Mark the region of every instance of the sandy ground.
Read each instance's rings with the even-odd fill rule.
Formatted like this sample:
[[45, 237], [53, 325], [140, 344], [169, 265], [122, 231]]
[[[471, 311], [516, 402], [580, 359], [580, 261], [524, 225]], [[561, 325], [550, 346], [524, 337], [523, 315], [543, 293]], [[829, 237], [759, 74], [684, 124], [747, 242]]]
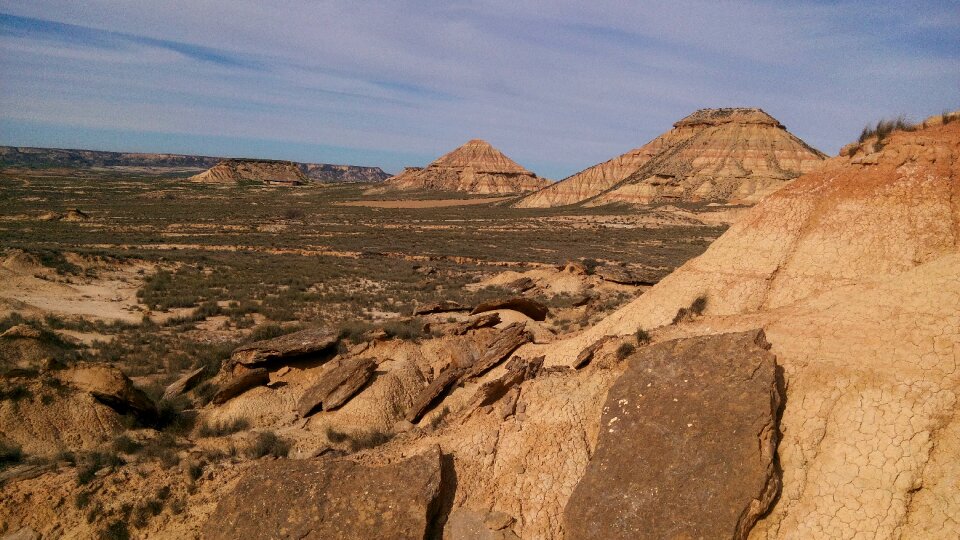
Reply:
[[97, 278], [73, 276], [68, 277], [58, 276], [49, 270], [24, 261], [8, 258], [0, 267], [0, 314], [15, 311], [37, 315], [52, 314], [67, 316], [77, 315], [100, 320], [120, 320], [130, 322], [140, 322], [144, 314], [135, 294], [142, 284], [142, 277], [137, 271], [146, 268], [142, 265], [124, 265], [114, 269], [100, 271]]
[[513, 197], [497, 197], [495, 198], [448, 199], [428, 200], [389, 200], [353, 201], [338, 203], [336, 204], [341, 206], [408, 209], [448, 207], [478, 205], [493, 203], [510, 199]]

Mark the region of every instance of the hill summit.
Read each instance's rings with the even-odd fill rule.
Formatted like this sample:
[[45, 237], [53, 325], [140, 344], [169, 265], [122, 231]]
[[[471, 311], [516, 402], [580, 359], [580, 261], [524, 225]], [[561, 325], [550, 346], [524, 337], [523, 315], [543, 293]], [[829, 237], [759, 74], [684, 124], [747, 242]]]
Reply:
[[437, 159], [424, 168], [409, 167], [399, 174], [386, 181], [386, 186], [393, 189], [455, 191], [479, 194], [511, 194], [537, 190], [550, 183], [521, 166], [484, 140], [474, 139]]
[[792, 179], [817, 167], [826, 156], [786, 130], [780, 122], [759, 108], [720, 108], [699, 110], [675, 123], [673, 128], [645, 145], [580, 172], [523, 199], [517, 206], [529, 208], [558, 206], [582, 203], [592, 206], [613, 203], [647, 203], [664, 200], [698, 201], [703, 200], [754, 203]]

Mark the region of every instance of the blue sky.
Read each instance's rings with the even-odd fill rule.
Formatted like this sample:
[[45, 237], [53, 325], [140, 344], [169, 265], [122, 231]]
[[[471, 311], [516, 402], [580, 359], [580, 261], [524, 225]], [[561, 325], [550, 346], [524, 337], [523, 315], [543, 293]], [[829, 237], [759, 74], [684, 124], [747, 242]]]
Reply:
[[535, 2], [501, 0], [395, 2], [279, 0], [107, 1], [0, 0], [0, 144], [242, 156], [381, 166], [392, 173], [407, 165], [422, 165], [471, 138], [484, 138], [536, 173], [556, 180], [647, 142], [699, 107], [760, 106], [809, 143], [831, 154], [856, 137], [866, 122], [901, 114], [916, 120], [960, 106], [960, 3], [916, 1], [907, 8], [892, 2], [563, 1]]

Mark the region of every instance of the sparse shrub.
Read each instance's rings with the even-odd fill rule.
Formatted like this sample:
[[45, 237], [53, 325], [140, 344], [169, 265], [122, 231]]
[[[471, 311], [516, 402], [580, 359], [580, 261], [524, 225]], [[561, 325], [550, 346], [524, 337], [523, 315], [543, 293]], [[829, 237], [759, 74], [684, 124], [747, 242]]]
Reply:
[[227, 421], [218, 421], [211, 423], [204, 422], [198, 430], [199, 437], [219, 437], [239, 432], [249, 428], [249, 421], [243, 418], [237, 418]]
[[283, 218], [289, 220], [295, 220], [302, 219], [305, 215], [304, 211], [298, 208], [288, 208], [283, 211]]
[[17, 444], [0, 440], [0, 469], [21, 462], [23, 459], [23, 455], [22, 448]]
[[255, 327], [251, 332], [249, 339], [252, 341], [260, 341], [270, 339], [284, 335], [291, 332], [282, 326], [276, 323], [264, 323]]
[[170, 433], [181, 434], [189, 432], [193, 427], [194, 417], [183, 413], [190, 405], [188, 398], [182, 395], [169, 399], [161, 399], [157, 406], [158, 414], [156, 424], [157, 429]]
[[440, 411], [430, 419], [429, 426], [430, 430], [435, 430], [439, 428], [444, 422], [451, 411], [448, 406], [444, 406]]
[[622, 360], [628, 357], [635, 352], [636, 348], [633, 344], [629, 343], [622, 343], [617, 349], [615, 354], [618, 360]]
[[350, 442], [350, 449], [355, 452], [364, 449], [377, 447], [389, 441], [395, 435], [391, 432], [374, 430], [358, 433], [353, 435]]
[[864, 127], [857, 141], [862, 143], [874, 136], [878, 139], [878, 143], [882, 143], [883, 140], [894, 131], [912, 131], [916, 129], [916, 125], [909, 121], [902, 115], [894, 119], [882, 119], [873, 126], [868, 125]]
[[690, 320], [696, 316], [702, 315], [706, 308], [708, 301], [706, 296], [701, 295], [694, 300], [689, 307], [679, 309], [676, 314], [671, 324], [678, 324]]
[[707, 306], [707, 297], [701, 295], [694, 300], [691, 304], [689, 308], [692, 313], [696, 315], [701, 315], [705, 310]]
[[109, 453], [95, 452], [91, 452], [83, 457], [81, 461], [82, 465], [78, 468], [77, 479], [78, 485], [84, 485], [90, 482], [101, 469], [114, 467], [122, 465], [124, 462], [119, 455], [114, 452]]
[[278, 436], [273, 431], [264, 431], [258, 433], [254, 441], [247, 451], [248, 456], [252, 458], [257, 459], [270, 455], [276, 457], [286, 457], [290, 449], [290, 443]]
[[367, 332], [374, 328], [374, 325], [361, 321], [349, 321], [342, 324], [339, 333], [340, 340], [356, 343], [360, 341]]
[[651, 337], [649, 333], [645, 330], [641, 328], [636, 331], [635, 336], [638, 344], [643, 345], [647, 344], [651, 341]]
[[144, 458], [158, 460], [164, 467], [172, 467], [180, 463], [180, 458], [177, 451], [178, 445], [175, 437], [169, 433], [163, 432], [153, 439], [149, 444], [145, 446], [141, 454]]
[[129, 540], [130, 534], [126, 522], [122, 520], [114, 520], [104, 529], [99, 533], [99, 540]]
[[74, 498], [74, 504], [75, 508], [80, 509], [87, 507], [90, 501], [91, 494], [87, 491], [80, 491]]
[[0, 401], [11, 401], [16, 403], [22, 400], [32, 398], [32, 393], [24, 384], [18, 384], [13, 386], [10, 390], [4, 391], [0, 390]]
[[383, 324], [382, 328], [389, 337], [405, 340], [417, 340], [425, 336], [422, 322], [420, 318], [414, 318], [412, 319], [399, 321], [389, 321]]
[[175, 515], [179, 515], [183, 514], [186, 510], [186, 502], [183, 498], [178, 498], [170, 503], [170, 508], [171, 514]]
[[364, 449], [371, 448], [381, 445], [393, 438], [394, 433], [375, 430], [352, 433], [341, 432], [330, 427], [326, 428], [326, 434], [329, 441], [335, 444], [346, 443], [350, 450], [354, 452]]
[[133, 454], [142, 449], [143, 445], [135, 441], [126, 435], [120, 435], [115, 437], [112, 443], [112, 449], [117, 452], [124, 454]]
[[586, 270], [587, 275], [593, 275], [597, 267], [598, 267], [602, 264], [595, 259], [591, 258], [582, 259], [582, 263]]
[[195, 462], [191, 462], [188, 467], [188, 475], [191, 481], [195, 481], [199, 479], [202, 474], [204, 470], [204, 463], [197, 461]]
[[336, 444], [346, 441], [350, 437], [347, 433], [339, 431], [329, 426], [326, 429], [325, 433], [329, 441]]

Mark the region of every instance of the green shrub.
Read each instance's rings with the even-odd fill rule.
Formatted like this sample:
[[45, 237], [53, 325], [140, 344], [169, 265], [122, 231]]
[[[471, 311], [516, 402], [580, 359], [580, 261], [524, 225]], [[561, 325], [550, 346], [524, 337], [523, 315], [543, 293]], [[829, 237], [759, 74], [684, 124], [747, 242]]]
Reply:
[[114, 520], [104, 529], [100, 531], [98, 536], [99, 540], [129, 540], [130, 534], [126, 522], [122, 520]]
[[109, 453], [95, 452], [91, 452], [82, 457], [81, 465], [78, 469], [77, 478], [78, 485], [84, 485], [90, 482], [101, 469], [116, 467], [125, 464], [119, 455], [114, 452]]
[[80, 509], [87, 507], [90, 501], [91, 494], [87, 491], [80, 491], [74, 498], [74, 504], [75, 508]]
[[705, 310], [707, 306], [708, 301], [706, 296], [699, 296], [692, 302], [689, 308], [690, 312], [696, 315], [701, 315]]
[[254, 441], [247, 451], [248, 456], [252, 458], [257, 459], [267, 456], [282, 457], [286, 457], [290, 451], [291, 444], [271, 431], [265, 431], [258, 433]]
[[882, 119], [873, 126], [869, 125], [864, 127], [858, 139], [861, 143], [872, 137], [876, 136], [879, 142], [881, 142], [894, 131], [912, 131], [916, 129], [916, 125], [909, 121], [902, 115], [894, 119]]
[[636, 348], [633, 344], [629, 343], [622, 343], [617, 349], [615, 354], [618, 360], [622, 360], [628, 357], [635, 352]]
[[275, 338], [292, 332], [291, 331], [276, 323], [264, 323], [255, 327], [251, 332], [249, 339], [252, 341], [260, 341]]
[[135, 441], [126, 435], [120, 435], [115, 437], [111, 446], [114, 451], [124, 454], [133, 454], [142, 449], [143, 445]]
[[6, 391], [0, 390], [0, 401], [11, 401], [15, 403], [25, 399], [28, 399], [32, 397], [32, 393], [24, 384], [18, 384]]
[[203, 423], [198, 430], [198, 435], [205, 438], [210, 437], [219, 437], [239, 432], [249, 428], [249, 421], [242, 418], [236, 418], [228, 421], [219, 421], [211, 423]]
[[651, 341], [651, 337], [649, 333], [645, 330], [641, 328], [636, 331], [635, 336], [638, 344], [643, 345], [647, 344]]

